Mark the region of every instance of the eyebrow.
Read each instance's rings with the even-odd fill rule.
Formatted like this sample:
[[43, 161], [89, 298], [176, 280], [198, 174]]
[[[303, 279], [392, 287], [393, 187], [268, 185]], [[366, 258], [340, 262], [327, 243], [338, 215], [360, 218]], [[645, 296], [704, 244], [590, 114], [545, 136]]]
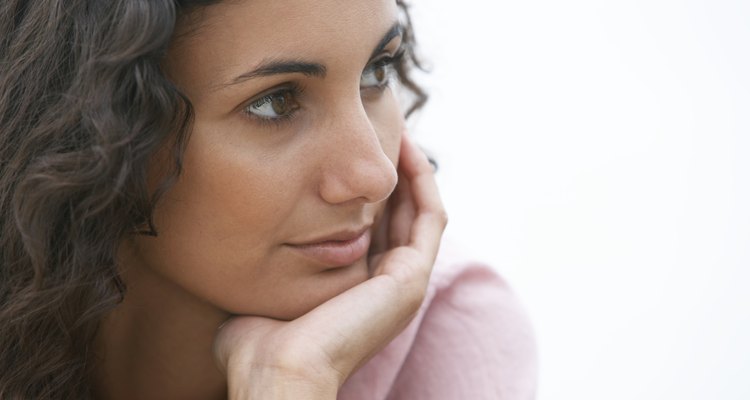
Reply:
[[[270, 76], [282, 74], [300, 73], [306, 76], [314, 77], [325, 78], [327, 71], [326, 66], [320, 63], [295, 60], [270, 60], [263, 63], [255, 69], [241, 74], [233, 79], [228, 83], [221, 86], [229, 86], [243, 82], [250, 79]], [[403, 35], [403, 25], [397, 20], [381, 39], [371, 54], [371, 59], [378, 55], [395, 38]]]
[[379, 53], [383, 51], [386, 46], [395, 38], [403, 35], [403, 25], [398, 21], [396, 21], [387, 32], [381, 39], [378, 44], [373, 51], [370, 58], [371, 59], [375, 58]]
[[254, 70], [242, 74], [233, 79], [228, 85], [233, 85], [251, 79], [259, 77], [263, 77], [281, 74], [300, 73], [309, 76], [324, 78], [327, 71], [325, 66], [319, 63], [315, 63], [300, 61], [267, 61]]

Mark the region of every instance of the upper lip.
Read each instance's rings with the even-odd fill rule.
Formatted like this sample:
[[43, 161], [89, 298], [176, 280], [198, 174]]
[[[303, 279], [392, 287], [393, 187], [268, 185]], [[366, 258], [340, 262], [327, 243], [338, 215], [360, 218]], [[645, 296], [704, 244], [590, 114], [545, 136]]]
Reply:
[[333, 233], [324, 235], [308, 240], [290, 243], [288, 244], [295, 246], [305, 246], [321, 244], [328, 242], [347, 242], [358, 238], [368, 230], [370, 229], [371, 225], [366, 225], [366, 226], [359, 228], [339, 230]]

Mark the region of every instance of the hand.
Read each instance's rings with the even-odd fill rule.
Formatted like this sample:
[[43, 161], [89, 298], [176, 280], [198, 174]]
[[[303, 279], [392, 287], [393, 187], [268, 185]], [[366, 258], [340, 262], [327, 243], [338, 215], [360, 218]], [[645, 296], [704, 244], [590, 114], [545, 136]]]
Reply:
[[219, 365], [228, 376], [229, 400], [266, 399], [335, 399], [338, 389], [352, 373], [386, 345], [409, 324], [421, 305], [447, 220], [434, 179], [433, 170], [426, 156], [403, 134], [399, 166], [399, 183], [390, 200], [389, 210], [373, 243], [369, 260], [372, 278], [331, 299], [299, 318], [289, 322], [254, 316], [240, 316], [232, 318], [218, 332], [214, 345], [214, 352]]

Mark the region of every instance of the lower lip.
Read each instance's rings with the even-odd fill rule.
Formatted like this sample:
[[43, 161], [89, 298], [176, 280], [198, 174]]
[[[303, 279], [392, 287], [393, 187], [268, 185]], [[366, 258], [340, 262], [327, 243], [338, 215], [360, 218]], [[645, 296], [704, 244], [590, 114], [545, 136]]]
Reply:
[[329, 241], [303, 245], [289, 245], [295, 250], [301, 253], [306, 257], [327, 266], [334, 267], [340, 267], [350, 265], [365, 256], [369, 248], [371, 238], [369, 230], [367, 230], [359, 236], [351, 240], [345, 241]]

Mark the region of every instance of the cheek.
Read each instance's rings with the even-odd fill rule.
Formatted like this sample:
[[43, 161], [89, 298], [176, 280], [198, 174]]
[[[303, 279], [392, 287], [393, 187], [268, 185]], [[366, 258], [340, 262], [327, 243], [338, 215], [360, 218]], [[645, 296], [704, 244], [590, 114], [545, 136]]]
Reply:
[[[285, 168], [279, 168], [272, 162], [236, 146], [210, 143], [209, 138], [217, 136], [201, 134], [197, 128], [185, 153], [185, 169], [179, 180], [160, 201], [154, 215], [158, 237], [138, 237], [135, 242], [140, 266], [156, 273], [177, 286], [225, 310], [236, 310], [255, 301], [248, 294], [260, 292], [259, 284], [267, 281], [281, 271], [257, 266], [274, 264], [274, 249], [278, 247], [279, 232], [294, 209], [299, 183], [291, 182]], [[283, 189], [277, 182], [285, 182]]]
[[[188, 237], [196, 243], [210, 244], [220, 241], [226, 244], [227, 238], [240, 237], [248, 239], [249, 232], [260, 238], [273, 236], [273, 229], [293, 205], [292, 201], [295, 184], [282, 174], [284, 169], [274, 168], [272, 164], [260, 163], [250, 154], [243, 154], [242, 149], [232, 146], [212, 146], [206, 143], [200, 143], [200, 138], [195, 138], [185, 157], [185, 170], [179, 181], [166, 195], [157, 211], [157, 221], [165, 232]], [[286, 191], [278, 191], [280, 181], [286, 182]]]

